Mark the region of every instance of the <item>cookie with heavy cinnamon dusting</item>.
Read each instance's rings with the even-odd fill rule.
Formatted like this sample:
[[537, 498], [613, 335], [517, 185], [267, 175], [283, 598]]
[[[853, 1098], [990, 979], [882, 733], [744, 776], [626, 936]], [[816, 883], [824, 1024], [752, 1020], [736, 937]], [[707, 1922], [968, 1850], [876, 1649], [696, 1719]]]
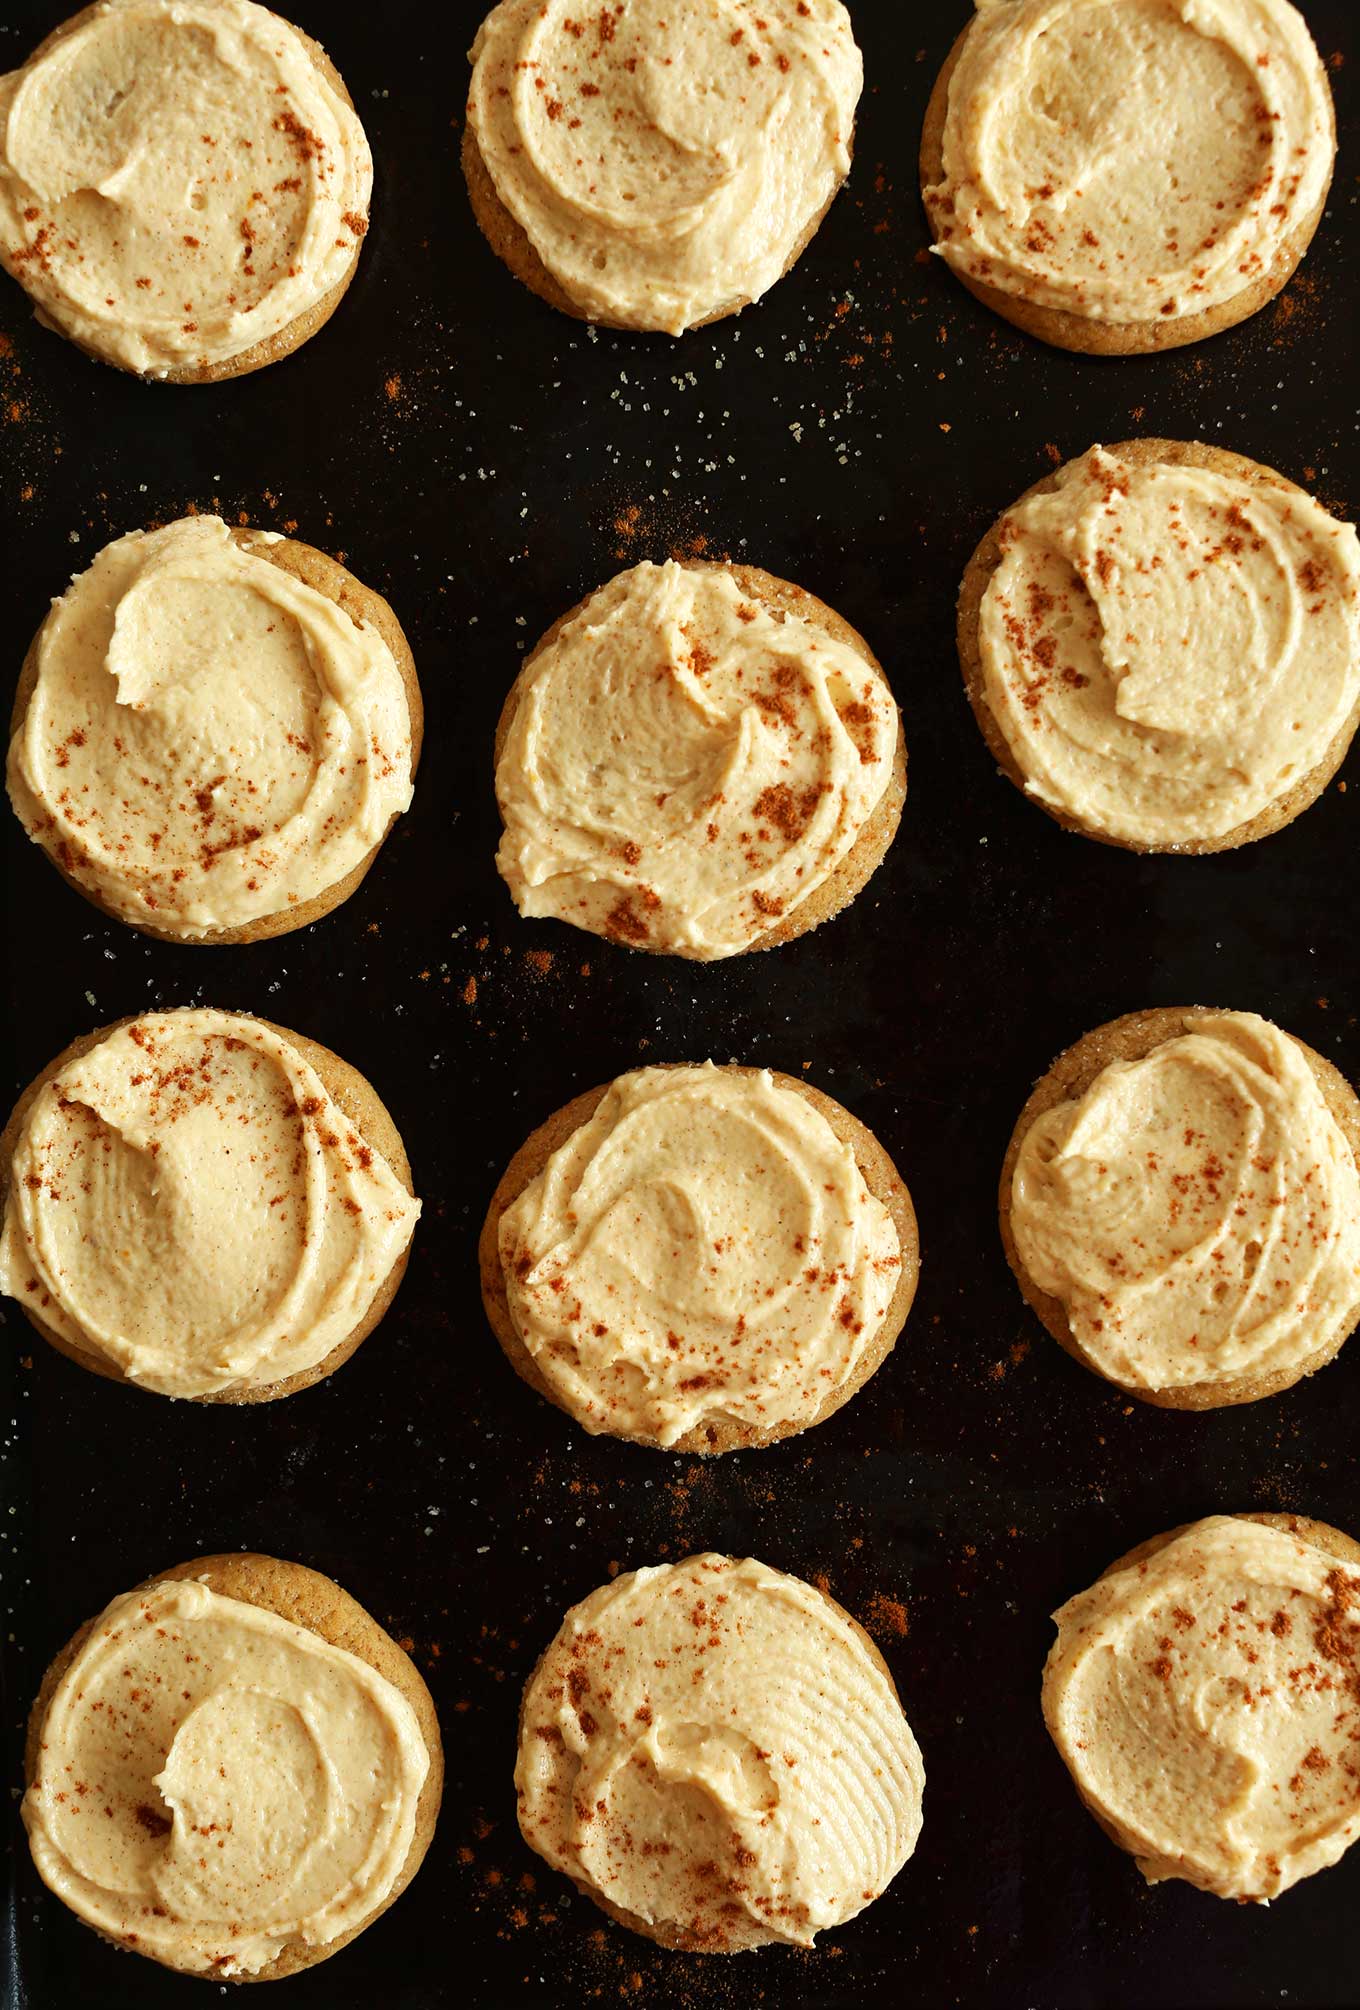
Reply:
[[497, 862], [522, 914], [560, 918], [627, 947], [707, 961], [788, 942], [838, 913], [864, 888], [896, 833], [906, 792], [906, 753], [900, 718], [882, 670], [861, 636], [835, 612], [804, 590], [754, 567], [674, 560], [634, 566], [591, 595], [549, 628], [512, 685], [496, 731], [496, 782], [504, 829]]
[[563, 0], [500, 0], [477, 33], [461, 159], [475, 220], [498, 257], [530, 290], [558, 311], [605, 326], [680, 334], [742, 310], [789, 270], [812, 239], [848, 171], [863, 65], [841, 0], [774, 0], [757, 8], [745, 0], [639, 0], [582, 17]]
[[1085, 1805], [1110, 1839], [1131, 1855], [1149, 1884], [1174, 1878], [1238, 1903], [1271, 1903], [1300, 1881], [1336, 1863], [1354, 1840], [1356, 1828], [1350, 1725], [1360, 1678], [1360, 1543], [1306, 1515], [1253, 1513], [1210, 1516], [1139, 1544], [1053, 1615], [1059, 1633], [1043, 1670], [1044, 1721]]
[[723, 1956], [774, 1944], [809, 1948], [819, 1932], [846, 1924], [877, 1898], [912, 1855], [920, 1832], [925, 1769], [886, 1662], [863, 1628], [823, 1591], [756, 1561], [708, 1554], [618, 1577], [572, 1609], [524, 1687], [516, 1775], [521, 1830], [528, 1844], [618, 1923], [666, 1948]]

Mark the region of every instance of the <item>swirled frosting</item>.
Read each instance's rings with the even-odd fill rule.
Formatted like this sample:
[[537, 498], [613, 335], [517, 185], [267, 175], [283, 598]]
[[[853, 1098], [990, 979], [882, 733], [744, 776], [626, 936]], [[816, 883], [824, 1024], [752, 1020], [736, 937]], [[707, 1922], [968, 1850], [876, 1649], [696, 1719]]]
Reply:
[[890, 784], [898, 728], [895, 705], [883, 679], [856, 651], [792, 612], [776, 613], [746, 594], [726, 569], [669, 563], [632, 567], [595, 593], [529, 666], [497, 767], [496, 787], [505, 829], [496, 861], [522, 915], [559, 918], [627, 944], [707, 961], [748, 950], [835, 871]]
[[468, 118], [500, 201], [524, 230], [544, 265], [587, 318], [672, 333], [759, 298], [785, 272], [847, 173], [863, 68], [846, 8], [837, 0], [637, 0], [588, 8], [561, 0], [500, 0], [474, 42]]
[[1044, 1672], [1043, 1708], [1050, 1731], [1085, 1801], [1115, 1832], [1151, 1884], [1176, 1877], [1227, 1899], [1265, 1902], [1339, 1859], [1360, 1831], [1360, 1572], [1300, 1536], [1240, 1518], [1211, 1517], [1183, 1530], [1154, 1554], [1105, 1576], [1054, 1614], [1059, 1633]]
[[643, 1436], [666, 1446], [715, 1417], [765, 1429], [811, 1418], [853, 1374], [878, 1335], [902, 1272], [899, 1237], [889, 1212], [868, 1189], [853, 1152], [810, 1101], [761, 1072], [707, 1066], [641, 1069], [614, 1082], [594, 1112], [501, 1218], [500, 1250], [512, 1320], [538, 1370], [557, 1397], [590, 1431]]
[[11, 801], [26, 829], [76, 882], [121, 919], [191, 940], [295, 907], [340, 881], [365, 858], [412, 799], [412, 725], [402, 676], [383, 637], [293, 574], [239, 543], [216, 517], [196, 516], [112, 542], [54, 605], [37, 642], [37, 683], [11, 743], [6, 774]]
[[1159, 849], [1221, 837], [1252, 820], [1320, 765], [1360, 704], [1360, 544], [1355, 531], [1296, 489], [1203, 466], [1125, 461], [1096, 447], [1066, 469], [1054, 490], [1029, 496], [1002, 520], [1000, 559], [981, 604], [978, 636], [985, 700], [1031, 791], [1043, 803], [1116, 840]]
[[1035, 1119], [1021, 1143], [1012, 1181], [1011, 1229], [1026, 1272], [1039, 1289], [1061, 1300], [1078, 1347], [1112, 1380], [1134, 1388], [1167, 1389], [1298, 1369], [1350, 1325], [1360, 1301], [1360, 1173], [1302, 1049], [1287, 1034], [1253, 1014], [1199, 1014], [1141, 1059], [1109, 1064], [1077, 1100], [1060, 1103]]
[[128, 1947], [177, 1968], [229, 1978], [253, 1976], [286, 1949], [323, 1947], [361, 1924], [385, 1899], [406, 1862], [429, 1758], [414, 1710], [396, 1687], [367, 1662], [274, 1613], [189, 1580], [166, 1581], [116, 1599], [99, 1617], [51, 1697], [42, 1726], [39, 1762], [22, 1807], [34, 1861], [45, 1883], [87, 1923]]
[[924, 190], [937, 249], [960, 274], [1038, 305], [1106, 322], [1156, 323], [1218, 307], [1270, 272], [1290, 237], [1324, 198], [1334, 157], [1334, 120], [1325, 72], [1302, 16], [1285, 0], [977, 0], [977, 12], [949, 83], [941, 180]]
[[112, 1031], [41, 1088], [28, 1111], [13, 1153], [0, 1249], [0, 1287], [79, 1351], [94, 1355], [140, 1386], [171, 1396], [196, 1397], [274, 1383], [315, 1366], [355, 1329], [410, 1240], [420, 1209], [393, 1170], [333, 1101], [313, 1067], [281, 1032], [256, 1019], [213, 1010], [187, 1009], [146, 1015]]
[[529, 1683], [524, 1700], [516, 1778], [522, 1832], [547, 1862], [652, 1928], [681, 1933], [700, 1951], [733, 1952], [772, 1940], [810, 1947], [816, 1933], [850, 1921], [884, 1889], [913, 1853], [921, 1829], [922, 1759], [886, 1669], [859, 1630], [811, 1586], [757, 1562], [708, 1554], [618, 1577], [571, 1610]]
[[103, 0], [0, 83], [0, 260], [62, 331], [108, 360], [148, 376], [227, 360], [281, 331], [346, 276], [366, 229], [373, 165], [360, 120], [318, 68], [298, 31], [254, 0]]

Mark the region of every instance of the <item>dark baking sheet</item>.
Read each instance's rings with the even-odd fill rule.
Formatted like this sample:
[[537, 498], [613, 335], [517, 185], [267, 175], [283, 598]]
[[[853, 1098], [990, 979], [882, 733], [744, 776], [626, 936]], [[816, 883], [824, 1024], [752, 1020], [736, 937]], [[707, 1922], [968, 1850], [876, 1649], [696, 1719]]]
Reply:
[[[1168, 358], [1104, 364], [1049, 352], [996, 322], [923, 255], [914, 148], [930, 83], [965, 14], [964, 0], [856, 0], [868, 76], [853, 180], [798, 269], [756, 310], [679, 342], [594, 335], [539, 306], [493, 261], [469, 220], [455, 135], [479, 5], [296, 3], [293, 18], [326, 41], [359, 103], [378, 158], [375, 222], [353, 290], [330, 328], [288, 363], [217, 389], [147, 387], [91, 363], [34, 324], [18, 288], [0, 283], [0, 492], [11, 676], [52, 595], [113, 535], [197, 503], [333, 549], [394, 602], [417, 651], [428, 714], [417, 801], [359, 895], [307, 934], [243, 950], [172, 949], [100, 921], [1, 814], [10, 949], [8, 1093], [78, 1032], [139, 1008], [203, 1001], [259, 1011], [333, 1045], [370, 1075], [403, 1127], [427, 1209], [396, 1309], [350, 1365], [322, 1387], [266, 1409], [177, 1407], [103, 1383], [55, 1356], [6, 1308], [6, 1725], [17, 1800], [22, 1717], [47, 1661], [79, 1622], [154, 1569], [219, 1547], [259, 1547], [331, 1572], [412, 1647], [441, 1709], [449, 1771], [439, 1835], [411, 1892], [349, 1951], [285, 1987], [297, 2006], [859, 2003], [877, 1987], [905, 2005], [1348, 2005], [1360, 2000], [1360, 1851], [1267, 1910], [1226, 1906], [1178, 1885], [1150, 1890], [1084, 1814], [1044, 1733], [1036, 1698], [1052, 1608], [1135, 1540], [1215, 1509], [1289, 1507], [1360, 1530], [1353, 1448], [1360, 1342], [1312, 1384], [1259, 1407], [1195, 1418], [1132, 1406], [1063, 1356], [1026, 1314], [1000, 1254], [993, 1192], [1005, 1141], [1031, 1081], [1070, 1038], [1127, 1008], [1194, 1001], [1262, 1010], [1360, 1076], [1352, 890], [1360, 765], [1290, 830], [1246, 851], [1203, 860], [1139, 859], [1064, 835], [995, 774], [965, 703], [951, 639], [954, 585], [978, 534], [1052, 459], [1140, 431], [1214, 440], [1277, 465], [1343, 511], [1360, 500], [1354, 403], [1355, 119], [1347, 69], [1360, 41], [1350, 0], [1316, 0], [1304, 10], [1336, 72], [1342, 167], [1318, 242], [1285, 299], [1242, 329]], [[708, 1466], [585, 1437], [514, 1379], [482, 1320], [474, 1241], [495, 1175], [527, 1130], [576, 1091], [642, 1062], [711, 1056], [807, 1072], [875, 1128], [912, 1183], [925, 1243], [922, 1285], [904, 1340], [863, 1395], [815, 1434]], [[868, 891], [842, 920], [785, 950], [707, 968], [654, 961], [515, 914], [493, 868], [492, 725], [521, 653], [556, 615], [627, 562], [679, 548], [747, 557], [815, 589], [862, 629], [889, 668], [906, 720], [912, 786], [900, 838]], [[518, 1841], [511, 1782], [518, 1686], [566, 1608], [608, 1573], [713, 1545], [820, 1579], [877, 1628], [928, 1763], [923, 1843], [885, 1898], [815, 1952], [708, 1961], [665, 1954], [611, 1927]], [[40, 2009], [197, 2004], [208, 1989], [102, 1946], [39, 1888], [15, 1817], [10, 2001]], [[0, 65], [14, 66], [58, 17], [50, 0], [5, 0]]]

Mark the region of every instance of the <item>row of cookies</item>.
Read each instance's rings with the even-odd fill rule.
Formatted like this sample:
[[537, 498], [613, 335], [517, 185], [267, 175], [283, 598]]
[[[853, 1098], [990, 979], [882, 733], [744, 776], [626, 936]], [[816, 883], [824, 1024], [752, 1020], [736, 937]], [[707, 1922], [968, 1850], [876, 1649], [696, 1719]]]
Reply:
[[[353, 1598], [315, 1571], [263, 1555], [197, 1557], [117, 1597], [71, 1639], [50, 1666], [29, 1719], [23, 1816], [39, 1873], [76, 1915], [114, 1944], [188, 1973], [241, 1981], [279, 1978], [334, 1955], [394, 1902], [420, 1867], [433, 1835], [444, 1776], [439, 1724], [427, 1687], [406, 1654]], [[824, 1590], [756, 1561], [708, 1553], [612, 1578], [570, 1611], [524, 1685], [515, 1778], [520, 1826], [527, 1843], [616, 1921], [665, 1946], [709, 1954], [812, 1942], [876, 1901], [914, 1852], [922, 1827], [924, 1764], [888, 1666], [866, 1631]], [[1041, 1687], [1044, 1722], [1084, 1802], [1151, 1883], [1175, 1877], [1224, 1898], [1265, 1903], [1341, 1857], [1358, 1829], [1353, 1721], [1360, 1670], [1360, 1543], [1306, 1517], [1215, 1515], [1141, 1543], [1060, 1609]]]
[[[1102, 33], [1082, 0], [978, 0], [929, 101], [920, 154], [922, 189], [937, 252], [987, 305], [1045, 340], [1094, 353], [1136, 353], [1196, 341], [1254, 313], [1286, 283], [1321, 219], [1335, 160], [1335, 120], [1326, 73], [1303, 20], [1287, 0], [1224, 0], [1210, 16], [1148, 0], [1108, 0]], [[96, 357], [140, 374], [187, 383], [239, 376], [288, 354], [326, 322], [352, 279], [368, 227], [374, 163], [343, 80], [317, 43], [252, 0], [101, 0], [55, 30], [0, 87], [0, 262], [31, 294], [43, 319]], [[476, 35], [461, 152], [476, 222], [509, 270], [558, 311], [608, 326], [678, 335], [757, 301], [803, 253], [848, 174], [864, 70], [849, 14], [837, 0], [638, 0], [581, 11], [574, 0], [499, 0]]]
[[[417, 665], [392, 608], [333, 559], [299, 542], [194, 516], [112, 542], [54, 605], [25, 658], [13, 712], [6, 782], [16, 814], [68, 880], [116, 919], [177, 942], [229, 943], [266, 938], [317, 920], [356, 889], [412, 793], [424, 726]], [[957, 643], [967, 691], [989, 749], [1003, 772], [1065, 827], [1129, 850], [1197, 853], [1241, 845], [1273, 833], [1317, 798], [1342, 762], [1360, 718], [1360, 539], [1285, 477], [1217, 447], [1147, 439], [1092, 449], [1031, 488], [985, 536], [965, 571]], [[865, 886], [897, 832], [907, 788], [906, 734], [886, 676], [864, 637], [810, 592], [754, 567], [670, 560], [631, 567], [552, 624], [509, 690], [494, 740], [496, 787], [504, 828], [496, 863], [523, 915], [558, 918], [631, 947], [707, 961], [784, 943], [835, 914]]]
[[[908, 1188], [879, 1140], [842, 1106], [802, 1079], [714, 1064], [645, 1067], [573, 1099], [527, 1139], [495, 1188], [480, 1239], [481, 1290], [489, 1321], [515, 1371], [587, 1430], [699, 1455], [768, 1444], [830, 1417], [879, 1369], [906, 1325], [921, 1261]], [[0, 1138], [0, 1285], [53, 1346], [93, 1372], [171, 1397], [253, 1404], [290, 1395], [334, 1372], [378, 1324], [399, 1286], [420, 1210], [400, 1133], [369, 1083], [329, 1049], [259, 1018], [196, 1007], [142, 1015], [77, 1039], [24, 1092]], [[1161, 1407], [1208, 1409], [1275, 1395], [1333, 1359], [1360, 1315], [1360, 1100], [1336, 1069], [1300, 1041], [1253, 1013], [1161, 1009], [1136, 1013], [1093, 1031], [1057, 1060], [1025, 1104], [1006, 1154], [999, 1193], [1003, 1245], [1027, 1300], [1062, 1347], [1117, 1387]]]

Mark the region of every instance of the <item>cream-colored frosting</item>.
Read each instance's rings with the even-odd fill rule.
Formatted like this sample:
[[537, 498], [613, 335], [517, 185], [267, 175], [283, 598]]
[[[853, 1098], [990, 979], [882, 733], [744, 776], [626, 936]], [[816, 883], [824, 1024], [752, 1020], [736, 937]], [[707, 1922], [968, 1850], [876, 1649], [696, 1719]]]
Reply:
[[748, 950], [827, 878], [848, 852], [890, 783], [898, 728], [896, 709], [886, 683], [858, 652], [790, 611], [779, 615], [745, 594], [728, 571], [669, 562], [632, 567], [593, 594], [528, 669], [495, 776], [505, 830], [496, 861], [522, 915], [555, 917], [635, 946], [708, 961]]
[[531, 1679], [524, 1701], [516, 1777], [522, 1833], [548, 1862], [649, 1926], [683, 1932], [704, 1951], [734, 1952], [771, 1939], [811, 1947], [816, 1933], [846, 1923], [880, 1894], [915, 1850], [925, 1781], [921, 1756], [885, 1667], [858, 1629], [811, 1586], [758, 1562], [708, 1554], [618, 1577], [572, 1609]]
[[624, 0], [586, 9], [571, 0], [501, 0], [484, 22], [474, 43], [468, 117], [497, 194], [553, 277], [587, 318], [671, 334], [757, 299], [780, 278], [846, 175], [863, 72], [848, 13], [839, 0]]
[[348, 272], [365, 231], [372, 180], [371, 155], [357, 115], [317, 68], [299, 31], [253, 0], [104, 0], [0, 84], [0, 263], [23, 283], [51, 323], [106, 359], [148, 376], [228, 360], [279, 332], [322, 299]]
[[1151, 1884], [1176, 1877], [1225, 1898], [1265, 1902], [1340, 1858], [1360, 1829], [1360, 1572], [1295, 1534], [1221, 1515], [1191, 1525], [1144, 1562], [1126, 1565], [1069, 1601], [1053, 1616], [1060, 1632], [1044, 1669], [1043, 1708], [1051, 1734], [1086, 1803], [1113, 1828]]
[[888, 1210], [868, 1189], [853, 1152], [809, 1101], [760, 1072], [708, 1066], [648, 1068], [622, 1077], [501, 1218], [499, 1247], [514, 1328], [552, 1392], [590, 1431], [644, 1436], [666, 1446], [704, 1423], [734, 1421], [762, 1430], [808, 1420], [852, 1377], [878, 1335], [902, 1272], [899, 1237]]
[[1060, 1103], [1037, 1118], [1022, 1141], [1012, 1180], [1011, 1230], [1024, 1268], [1037, 1287], [1061, 1300], [1077, 1345], [1111, 1379], [1134, 1388], [1167, 1389], [1297, 1370], [1350, 1325], [1360, 1304], [1360, 1173], [1303, 1051], [1287, 1034], [1253, 1014], [1200, 1015], [1141, 1059], [1109, 1064], [1079, 1099]]
[[25, 827], [73, 879], [121, 919], [193, 939], [299, 906], [342, 879], [365, 858], [412, 799], [412, 725], [401, 672], [380, 634], [268, 558], [242, 548], [218, 518], [195, 516], [112, 542], [54, 605], [37, 642], [37, 685], [10, 744], [7, 777], [11, 802]]
[[1028, 497], [1002, 520], [1002, 555], [980, 605], [979, 638], [985, 700], [1031, 791], [1043, 803], [1118, 841], [1160, 849], [1221, 837], [1249, 822], [1306, 778], [1352, 721], [1360, 696], [1360, 545], [1355, 532], [1296, 489], [1199, 466], [1126, 462], [1096, 446], [1065, 470], [1056, 489]]
[[1034, 304], [1105, 322], [1153, 323], [1217, 308], [1269, 273], [1293, 232], [1312, 214], [1327, 189], [1334, 155], [1334, 119], [1324, 70], [1303, 18], [1286, 0], [976, 0], [977, 11], [949, 85], [941, 180], [924, 191], [937, 249], [959, 273]]
[[192, 1972], [249, 1978], [287, 1949], [316, 1950], [360, 1926], [385, 1899], [406, 1862], [429, 1758], [414, 1710], [396, 1687], [365, 1661], [267, 1609], [216, 1593], [193, 1579], [162, 1582], [114, 1600], [98, 1619], [56, 1687], [43, 1721], [38, 1762], [22, 1808], [34, 1861], [46, 1885], [88, 1924], [144, 1955]]
[[194, 1397], [270, 1384], [316, 1366], [357, 1327], [410, 1240], [421, 1206], [331, 1098], [314, 1068], [282, 1032], [248, 1016], [192, 1008], [148, 1014], [112, 1031], [37, 1092], [14, 1148], [0, 1247], [0, 1290], [27, 1306], [58, 1336], [143, 1387], [171, 1396]]

